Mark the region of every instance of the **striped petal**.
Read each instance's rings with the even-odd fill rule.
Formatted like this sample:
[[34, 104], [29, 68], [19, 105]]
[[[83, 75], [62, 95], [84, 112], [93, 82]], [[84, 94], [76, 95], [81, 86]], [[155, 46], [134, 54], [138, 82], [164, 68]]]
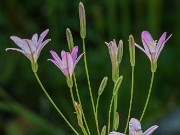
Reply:
[[153, 126], [146, 130], [143, 134], [144, 135], [150, 135], [159, 127], [156, 125], [154, 126]]

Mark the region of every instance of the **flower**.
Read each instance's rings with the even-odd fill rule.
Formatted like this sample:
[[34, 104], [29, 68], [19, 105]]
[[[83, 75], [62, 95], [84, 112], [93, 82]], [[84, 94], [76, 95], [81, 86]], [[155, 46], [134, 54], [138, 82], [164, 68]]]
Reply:
[[47, 59], [50, 61], [54, 63], [63, 73], [67, 78], [71, 78], [72, 75], [74, 71], [74, 69], [76, 65], [84, 53], [82, 53], [77, 59], [78, 47], [79, 46], [75, 46], [72, 51], [70, 54], [70, 52], [66, 52], [63, 50], [61, 51], [61, 55], [62, 59], [60, 59], [56, 52], [52, 50], [50, 52], [54, 59]]
[[50, 29], [46, 29], [40, 36], [38, 40], [38, 34], [35, 34], [33, 35], [31, 40], [29, 39], [22, 39], [16, 36], [12, 36], [9, 38], [14, 41], [16, 45], [20, 47], [22, 49], [14, 48], [7, 48], [6, 51], [11, 50], [19, 51], [19, 52], [23, 54], [31, 61], [32, 65], [33, 71], [37, 71], [37, 61], [41, 51], [46, 44], [50, 41], [52, 40], [50, 39], [48, 39], [43, 42], [43, 41], [49, 30]]
[[169, 39], [172, 35], [172, 33], [167, 39], [166, 36], [166, 32], [164, 32], [158, 41], [158, 43], [155, 39], [154, 41], [151, 35], [148, 31], [143, 31], [141, 35], [142, 41], [144, 48], [144, 49], [140, 46], [137, 44], [135, 44], [137, 48], [138, 47], [141, 50], [147, 55], [150, 60], [152, 64], [152, 70], [154, 73], [157, 67], [156, 65], [157, 63], [158, 58], [165, 44]]
[[109, 43], [105, 42], [108, 47], [111, 61], [112, 65], [112, 78], [115, 83], [118, 78], [119, 76], [119, 64], [121, 63], [123, 52], [123, 43], [121, 39], [119, 42], [119, 43], [118, 47], [115, 40], [111, 41]]
[[[137, 119], [133, 118], [132, 118], [129, 123], [129, 135], [151, 135], [158, 127], [159, 126], [155, 125], [151, 127], [144, 132], [141, 130], [141, 125], [139, 121]], [[126, 135], [118, 132], [113, 132], [115, 131], [112, 132], [108, 135]]]

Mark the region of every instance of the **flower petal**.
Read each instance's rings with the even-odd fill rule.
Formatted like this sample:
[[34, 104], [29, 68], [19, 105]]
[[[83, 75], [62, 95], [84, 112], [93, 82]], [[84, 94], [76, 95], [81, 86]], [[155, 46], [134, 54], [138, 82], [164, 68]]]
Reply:
[[142, 47], [135, 43], [135, 46], [145, 53], [148, 57], [151, 61], [151, 56], [149, 52], [149, 51], [144, 50]]
[[165, 43], [167, 42], [172, 35], [172, 33], [166, 40], [165, 39], [163, 43], [162, 41], [162, 43], [158, 49], [157, 51], [156, 49], [156, 58], [157, 60], [161, 52], [164, 47]]
[[22, 39], [16, 36], [11, 36], [10, 39], [11, 37], [11, 41], [12, 39], [15, 43], [17, 45], [25, 52], [27, 53], [31, 53], [28, 45], [26, 41], [23, 40], [25, 39]]
[[146, 43], [152, 43], [153, 41], [153, 39], [151, 35], [148, 31], [143, 31], [141, 35], [141, 38], [145, 40], [146, 41], [148, 42]]
[[34, 34], [32, 37], [32, 41], [36, 46], [37, 44], [38, 38], [38, 34]]
[[23, 51], [23, 50], [16, 48], [6, 48], [6, 51], [11, 50], [17, 51], [21, 53], [27, 57], [30, 61], [32, 61], [32, 57], [28, 54]]
[[83, 55], [85, 54], [85, 52], [81, 54], [76, 60], [74, 64], [74, 68], [75, 66]]
[[75, 63], [77, 58], [78, 48], [78, 46], [75, 46], [72, 51], [71, 54], [73, 61], [73, 63]]
[[156, 48], [156, 50], [160, 50], [159, 49], [164, 41], [165, 41], [166, 37], [166, 32], [164, 32], [158, 41]]
[[42, 33], [39, 38], [37, 45], [38, 48], [39, 44], [40, 46], [42, 42], [49, 31], [49, 29], [47, 29], [43, 32]]
[[156, 125], [154, 126], [153, 126], [146, 130], [143, 134], [144, 135], [150, 135], [159, 127]]
[[54, 59], [61, 69], [63, 69], [62, 62], [61, 60], [55, 51], [51, 50], [50, 52]]
[[112, 133], [111, 131], [109, 135], [125, 135], [125, 134], [118, 132], [113, 131]]
[[66, 59], [67, 57], [66, 61], [67, 59], [68, 69], [69, 74], [71, 77], [74, 71], [74, 66], [72, 57], [70, 53], [68, 51], [66, 54]]
[[136, 119], [135, 118], [131, 118], [130, 122], [129, 123], [129, 131], [133, 131], [137, 132], [141, 131], [141, 126], [140, 122]]

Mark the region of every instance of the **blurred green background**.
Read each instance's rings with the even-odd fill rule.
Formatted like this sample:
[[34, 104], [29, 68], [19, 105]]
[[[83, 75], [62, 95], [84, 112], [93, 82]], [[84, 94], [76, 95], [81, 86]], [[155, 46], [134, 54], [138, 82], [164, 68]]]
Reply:
[[[0, 135], [69, 135], [73, 134], [70, 129], [48, 101], [37, 82], [32, 72], [29, 60], [19, 53], [13, 51], [6, 53], [4, 48], [13, 47], [18, 47], [8, 38], [12, 35], [16, 35], [22, 38], [30, 38], [35, 33], [39, 34], [47, 28], [51, 29], [50, 30], [47, 37], [53, 39], [43, 50], [38, 61], [39, 65], [38, 73], [41, 80], [48, 92], [73, 126], [80, 132], [72, 104], [68, 87], [67, 87], [65, 78], [59, 69], [46, 60], [52, 57], [49, 52], [51, 49], [59, 52], [63, 49], [68, 50], [65, 31], [67, 27], [71, 29], [74, 39], [75, 44], [79, 46], [80, 50], [79, 53], [82, 52], [82, 45], [79, 33], [79, 25], [78, 6], [80, 1], [76, 0], [0, 0], [0, 97]], [[124, 131], [129, 104], [131, 81], [131, 69], [129, 60], [128, 41], [128, 36], [133, 33], [136, 43], [141, 44], [141, 31], [146, 30], [153, 34], [154, 39], [158, 39], [165, 30], [169, 34], [173, 34], [172, 38], [168, 41], [158, 61], [158, 68], [155, 77], [152, 94], [149, 104], [147, 112], [142, 122], [142, 127], [145, 131], [149, 126], [156, 124], [160, 126], [154, 134], [161, 135], [180, 135], [180, 81], [179, 77], [180, 73], [180, 64], [179, 60], [180, 56], [180, 1], [178, 0], [88, 0], [83, 2], [85, 6], [87, 19], [87, 33], [86, 44], [90, 78], [94, 97], [96, 99], [99, 85], [104, 75], [109, 77], [108, 84], [100, 100], [99, 111], [99, 124], [101, 128], [107, 123], [107, 118], [113, 84], [111, 80], [111, 65], [107, 47], [104, 42], [108, 42], [115, 38], [117, 40], [122, 39], [124, 42], [124, 54], [122, 63], [120, 67], [120, 72], [124, 77], [123, 83], [119, 93], [119, 101], [118, 109], [120, 116], [120, 124], [119, 131]], [[132, 111], [132, 117], [139, 118], [142, 112], [149, 86], [151, 74], [150, 69], [150, 63], [147, 57], [140, 51], [136, 48], [135, 86], [134, 97]], [[85, 73], [83, 60], [80, 60], [76, 68], [76, 74], [85, 115], [91, 129], [92, 135], [96, 135], [95, 125]]]

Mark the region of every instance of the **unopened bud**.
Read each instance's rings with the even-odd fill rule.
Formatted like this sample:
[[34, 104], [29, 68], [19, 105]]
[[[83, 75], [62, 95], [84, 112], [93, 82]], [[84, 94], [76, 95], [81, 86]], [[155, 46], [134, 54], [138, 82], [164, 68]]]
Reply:
[[73, 37], [71, 32], [69, 28], [67, 28], [66, 31], [66, 36], [68, 44], [68, 45], [70, 52], [71, 52], [74, 47]]
[[115, 96], [117, 93], [119, 89], [119, 88], [121, 85], [123, 78], [123, 76], [120, 76], [115, 83], [113, 90], [113, 95]]
[[82, 2], [80, 2], [79, 5], [79, 12], [80, 26], [80, 32], [81, 38], [85, 38], [86, 36], [86, 19], [84, 6]]
[[115, 117], [115, 128], [114, 126], [115, 130], [114, 128], [115, 132], [118, 128], [119, 124], [119, 116], [118, 112], [116, 112]]
[[135, 43], [134, 38], [131, 34], [129, 37], [129, 46], [130, 60], [131, 66], [135, 66]]
[[106, 86], [108, 79], [108, 77], [104, 77], [100, 85], [98, 93], [98, 96], [100, 96], [103, 92]]
[[101, 134], [102, 135], [106, 135], [106, 127], [105, 125], [102, 129]]
[[82, 110], [80, 105], [76, 102], [74, 102], [74, 104], [76, 111], [78, 122], [78, 124], [81, 128], [83, 125], [82, 114]]
[[120, 64], [122, 60], [123, 54], [123, 41], [121, 40], [119, 41], [118, 50], [118, 63]]

